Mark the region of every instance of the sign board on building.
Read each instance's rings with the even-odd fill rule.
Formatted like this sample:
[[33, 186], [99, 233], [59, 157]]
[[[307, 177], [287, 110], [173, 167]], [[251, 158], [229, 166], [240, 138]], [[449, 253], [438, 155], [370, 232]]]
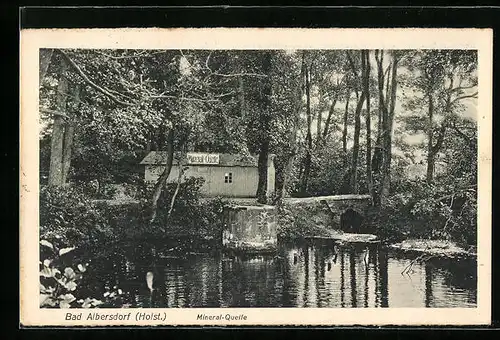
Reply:
[[188, 164], [202, 164], [204, 165], [219, 164], [219, 154], [199, 153], [187, 153], [187, 158]]

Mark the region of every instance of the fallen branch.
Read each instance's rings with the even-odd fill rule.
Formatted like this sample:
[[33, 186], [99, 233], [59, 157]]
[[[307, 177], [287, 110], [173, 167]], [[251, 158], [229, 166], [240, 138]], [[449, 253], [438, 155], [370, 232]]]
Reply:
[[[432, 259], [433, 255], [429, 255], [424, 253], [424, 254], [419, 255], [418, 257], [414, 259], [405, 267], [401, 273], [401, 275], [407, 274], [408, 276], [413, 266], [417, 261], [428, 261], [431, 257]], [[430, 247], [426, 247], [427, 250]]]

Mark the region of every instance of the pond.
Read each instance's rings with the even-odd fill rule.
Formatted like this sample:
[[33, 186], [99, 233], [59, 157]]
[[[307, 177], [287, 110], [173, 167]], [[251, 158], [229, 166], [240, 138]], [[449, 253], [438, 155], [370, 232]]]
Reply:
[[[419, 255], [404, 253], [379, 245], [338, 245], [328, 241], [311, 241], [305, 242], [280, 242], [277, 251], [271, 254], [259, 255], [232, 254], [215, 250], [206, 252], [182, 252], [165, 245], [165, 249], [157, 248], [153, 257], [150, 246], [131, 245], [113, 249], [91, 263], [86, 285], [87, 291], [96, 297], [103, 292], [104, 287], [118, 287], [124, 292], [109, 307], [156, 308], [216, 307], [476, 307], [477, 276], [476, 259], [450, 259], [434, 258], [423, 261], [414, 261]], [[154, 274], [154, 291], [149, 290], [146, 281], [148, 271]]]

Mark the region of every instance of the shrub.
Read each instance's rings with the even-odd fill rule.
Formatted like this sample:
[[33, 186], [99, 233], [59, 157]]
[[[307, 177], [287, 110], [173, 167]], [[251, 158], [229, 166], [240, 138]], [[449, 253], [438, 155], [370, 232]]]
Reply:
[[[222, 231], [222, 215], [223, 207], [229, 203], [221, 197], [211, 198], [202, 198], [200, 190], [203, 184], [203, 178], [189, 177], [181, 183], [170, 216], [169, 212], [173, 196], [177, 187], [177, 183], [168, 183], [166, 187], [162, 192], [158, 201], [157, 213], [157, 217], [154, 223], [150, 225], [149, 221], [144, 220], [143, 225], [144, 233], [153, 238], [162, 237], [187, 237], [207, 239], [212, 239], [219, 236]], [[150, 196], [151, 198], [151, 188], [144, 188], [142, 191], [142, 199], [143, 211], [148, 211]]]
[[469, 180], [456, 180], [448, 182], [436, 180], [436, 184], [429, 184], [422, 180], [409, 181], [403, 185], [408, 188], [404, 193], [395, 194], [389, 197], [383, 209], [374, 211], [371, 215], [372, 223], [376, 224], [380, 234], [390, 240], [398, 240], [407, 237], [451, 240], [466, 245], [472, 245], [476, 243], [477, 230], [476, 195], [475, 187], [471, 185]]
[[61, 248], [59, 249], [49, 241], [43, 239], [39, 242], [47, 256], [43, 257], [40, 262], [40, 307], [51, 308], [70, 308], [72, 307], [85, 308], [97, 307], [106, 303], [110, 304], [116, 298], [124, 292], [115, 286], [113, 290], [106, 291], [103, 296], [105, 301], [84, 295], [85, 289], [81, 289], [81, 281], [87, 270], [88, 264], [74, 259], [71, 255], [75, 248], [73, 247]]
[[48, 241], [60, 248], [71, 246], [82, 246], [102, 244], [113, 239], [114, 234], [109, 225], [109, 216], [105, 216], [104, 211], [97, 206], [81, 188], [73, 186], [67, 186], [63, 187], [41, 187], [40, 192], [40, 238]]
[[277, 232], [279, 238], [293, 239], [302, 238], [308, 236], [328, 236], [329, 234], [324, 222], [329, 218], [322, 215], [325, 214], [319, 203], [316, 205], [295, 205], [292, 207], [287, 204], [282, 203], [277, 205], [278, 223], [278, 228]]

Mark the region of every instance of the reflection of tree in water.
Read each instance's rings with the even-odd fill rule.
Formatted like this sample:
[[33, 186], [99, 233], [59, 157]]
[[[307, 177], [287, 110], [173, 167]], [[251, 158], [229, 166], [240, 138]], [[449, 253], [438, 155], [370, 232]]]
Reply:
[[303, 295], [304, 307], [309, 307], [308, 301], [309, 285], [309, 247], [305, 247], [304, 250], [304, 267], [305, 275], [304, 284]]
[[291, 273], [291, 264], [288, 258], [288, 248], [282, 247], [279, 252], [281, 267], [281, 271], [283, 280], [282, 293], [280, 303], [281, 306], [286, 307], [295, 307], [294, 302], [297, 296], [292, 293], [295, 291], [294, 286], [295, 282], [292, 278]]
[[[410, 274], [416, 287], [408, 286], [397, 287], [397, 281], [401, 280], [398, 268], [411, 261], [411, 256], [396, 254], [378, 245], [339, 246], [335, 249], [332, 243], [314, 242], [281, 246], [277, 254], [253, 256], [241, 256], [203, 253], [195, 255], [181, 252], [152, 252], [151, 245], [125, 246], [107, 249], [93, 259], [83, 283], [86, 295], [100, 297], [108, 288], [116, 286], [125, 292], [113, 307], [127, 306], [132, 307], [246, 307], [254, 306], [269, 307], [389, 307], [389, 279], [401, 293], [407, 294], [416, 289], [423, 294], [421, 301], [422, 306], [432, 307], [474, 305], [476, 301], [476, 260], [452, 260], [434, 259], [417, 265], [422, 269]], [[147, 272], [152, 272], [154, 289], [151, 295], [146, 282]], [[395, 298], [392, 304], [402, 303]], [[397, 270], [398, 277], [392, 277]]]
[[477, 276], [477, 264], [475, 260], [469, 259], [457, 259], [451, 260], [443, 260], [444, 263], [440, 264], [439, 270], [444, 276], [446, 285], [454, 287], [455, 289], [468, 290], [476, 290], [477, 284], [476, 280]]
[[357, 289], [356, 284], [357, 286], [356, 277], [356, 254], [354, 249], [350, 249], [349, 254], [349, 270], [350, 280], [351, 302], [351, 307], [357, 307]]
[[385, 249], [379, 248], [378, 251], [378, 264], [377, 266], [379, 271], [379, 275], [378, 282], [379, 280], [379, 285], [380, 307], [389, 307], [388, 294], [388, 255]]
[[340, 284], [340, 293], [341, 303], [341, 307], [345, 307], [345, 277], [344, 273], [345, 269], [344, 252], [342, 251], [341, 251], [340, 258], [340, 271], [341, 269], [340, 279], [341, 283]]
[[433, 295], [432, 288], [433, 276], [432, 269], [433, 271], [433, 267], [428, 261], [425, 265], [425, 307], [432, 307], [433, 303]]
[[474, 259], [458, 258], [454, 259], [442, 258], [433, 258], [425, 263], [425, 276], [426, 298], [426, 307], [433, 307], [434, 298], [434, 294], [438, 294], [438, 292], [434, 292], [433, 286], [437, 283], [438, 279], [442, 279], [442, 284], [450, 291], [439, 292], [439, 294], [450, 294], [460, 300], [460, 296], [453, 293], [467, 293], [465, 297], [467, 303], [472, 304], [477, 303], [477, 263]]
[[271, 256], [260, 256], [236, 256], [223, 259], [222, 274], [222, 289], [223, 293], [222, 300], [224, 305], [241, 307], [260, 306], [274, 306], [280, 304], [282, 289], [280, 285], [276, 285], [276, 281], [280, 279], [281, 272], [279, 262]]
[[322, 307], [329, 304], [327, 303], [331, 298], [331, 292], [326, 288], [325, 283], [325, 277], [326, 271], [330, 271], [332, 264], [330, 259], [332, 255], [331, 246], [324, 244], [315, 248], [314, 257], [315, 276], [316, 294], [317, 307]]

